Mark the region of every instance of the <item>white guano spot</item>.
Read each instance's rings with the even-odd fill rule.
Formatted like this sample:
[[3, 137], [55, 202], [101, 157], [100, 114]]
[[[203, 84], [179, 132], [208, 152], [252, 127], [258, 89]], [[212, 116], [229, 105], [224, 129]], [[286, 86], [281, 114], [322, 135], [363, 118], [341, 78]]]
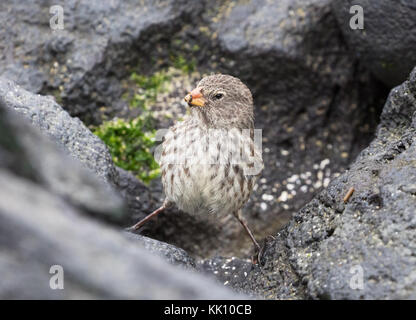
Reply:
[[271, 195], [267, 194], [263, 194], [262, 197], [263, 200], [266, 201], [271, 201], [275, 198]]
[[283, 191], [280, 195], [277, 200], [279, 202], [286, 202], [288, 198], [288, 194], [289, 195], [287, 191]]
[[330, 160], [329, 159], [325, 159], [321, 161], [320, 165], [320, 169], [323, 170], [330, 162]]

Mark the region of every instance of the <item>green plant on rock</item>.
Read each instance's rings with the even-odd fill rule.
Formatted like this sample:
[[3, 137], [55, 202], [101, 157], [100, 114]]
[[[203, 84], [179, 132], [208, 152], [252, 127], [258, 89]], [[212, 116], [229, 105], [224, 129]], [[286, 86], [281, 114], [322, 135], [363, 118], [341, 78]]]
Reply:
[[162, 70], [157, 72], [150, 76], [146, 76], [138, 74], [134, 72], [131, 74], [131, 78], [139, 88], [139, 92], [134, 94], [133, 98], [129, 102], [130, 107], [137, 108], [146, 108], [150, 104], [156, 101], [157, 95], [165, 91], [165, 85], [170, 79], [170, 75], [166, 71]]
[[196, 67], [195, 60], [189, 61], [182, 55], [170, 55], [170, 68], [166, 68], [156, 72], [149, 76], [136, 73], [137, 72], [132, 72], [130, 78], [137, 87], [137, 91], [129, 101], [129, 106], [133, 108], [146, 108], [156, 101], [158, 94], [167, 92], [169, 89], [169, 83], [172, 78], [172, 75], [178, 72], [178, 71], [183, 74], [188, 74], [194, 71]]
[[159, 94], [168, 92], [170, 80], [178, 74], [188, 74], [195, 70], [195, 61], [189, 62], [185, 57], [171, 54], [169, 63], [170, 67], [156, 72], [151, 75], [145, 75], [133, 72], [130, 77], [134, 91], [132, 97], [128, 91], [123, 95], [123, 99], [127, 100], [130, 108], [138, 108], [142, 110], [141, 115], [136, 118], [131, 120], [115, 119], [111, 121], [107, 121], [98, 127], [93, 128], [94, 133], [104, 141], [109, 148], [112, 157], [115, 164], [124, 169], [132, 172], [145, 183], [149, 183], [153, 179], [159, 176], [160, 169], [152, 154], [151, 149], [156, 145], [155, 138], [154, 120], [149, 110], [156, 101]]
[[132, 120], [115, 119], [111, 121], [105, 122], [95, 129], [94, 133], [104, 141], [108, 146], [114, 162], [118, 166], [124, 169], [132, 172], [141, 180], [146, 183], [159, 176], [160, 169], [151, 152], [151, 148], [155, 146], [155, 130], [153, 129], [152, 118], [145, 109], [142, 115]]
[[184, 73], [188, 74], [196, 70], [196, 64], [194, 60], [193, 60], [189, 62], [184, 56], [179, 55], [177, 56], [171, 56], [171, 59], [175, 68], [180, 70]]

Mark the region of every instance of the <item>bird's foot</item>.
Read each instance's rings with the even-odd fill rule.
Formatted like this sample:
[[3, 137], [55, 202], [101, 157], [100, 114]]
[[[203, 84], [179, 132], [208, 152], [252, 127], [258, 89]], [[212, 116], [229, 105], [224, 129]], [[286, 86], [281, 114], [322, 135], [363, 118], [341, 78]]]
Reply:
[[160, 208], [157, 209], [138, 222], [134, 225], [128, 228], [126, 228], [126, 231], [134, 232], [134, 231], [139, 229], [151, 219], [155, 216], [162, 212], [167, 208], [171, 206], [171, 203], [165, 200], [165, 201]]
[[251, 261], [253, 265], [257, 265], [261, 266], [260, 262], [261, 260], [261, 251], [262, 251], [260, 247], [260, 250], [256, 250], [255, 254], [251, 257]]
[[275, 237], [268, 235], [264, 240], [261, 246], [256, 247], [255, 253], [252, 257], [251, 259], [253, 264], [255, 265], [259, 265], [260, 267], [264, 266], [264, 262], [265, 263], [263, 255], [269, 243], [275, 240]]
[[264, 252], [265, 246], [264, 243], [261, 247], [257, 248], [256, 249], [254, 254], [251, 258], [253, 266], [254, 265], [263, 266], [262, 261], [263, 254]]
[[128, 227], [124, 228], [125, 231], [130, 232], [134, 232], [136, 229], [133, 228], [133, 226]]

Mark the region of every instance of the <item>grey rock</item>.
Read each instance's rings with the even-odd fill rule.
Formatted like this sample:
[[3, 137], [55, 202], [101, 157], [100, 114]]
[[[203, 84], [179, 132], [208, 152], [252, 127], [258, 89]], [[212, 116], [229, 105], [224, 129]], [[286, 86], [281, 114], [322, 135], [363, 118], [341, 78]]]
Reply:
[[[13, 110], [29, 120], [33, 126], [41, 130], [43, 134], [50, 138], [61, 150], [76, 161], [81, 163], [87, 170], [96, 175], [104, 181], [109, 193], [118, 193], [124, 200], [128, 210], [121, 215], [116, 215], [112, 221], [126, 226], [134, 221], [134, 218], [142, 218], [149, 210], [154, 201], [146, 186], [131, 174], [115, 166], [107, 146], [95, 135], [77, 118], [72, 117], [50, 96], [44, 96], [32, 93], [20, 87], [10, 80], [0, 77], [0, 100], [6, 108]], [[63, 170], [59, 162], [60, 158], [55, 158], [50, 156], [44, 157], [49, 152], [40, 153], [35, 144], [29, 142], [27, 146], [28, 151], [31, 151], [32, 161], [38, 161], [37, 168], [43, 173], [42, 178], [49, 183], [51, 189], [58, 190], [65, 196], [70, 198], [75, 202], [85, 205], [90, 209], [94, 206], [98, 208], [98, 211], [106, 212], [102, 206], [113, 208], [108, 202], [95, 201], [94, 192], [89, 189], [87, 182], [81, 183], [82, 176], [72, 175], [71, 170]], [[92, 184], [91, 189], [101, 190], [102, 188], [97, 188]], [[119, 205], [119, 199], [113, 203]]]
[[[101, 215], [103, 219], [120, 224], [125, 224], [131, 221], [130, 214], [139, 213], [144, 217], [151, 203], [151, 198], [146, 198], [150, 191], [130, 173], [114, 166], [107, 148], [104, 143], [87, 128], [79, 119], [73, 118], [65, 111], [50, 97], [46, 97], [30, 93], [6, 79], [0, 77], [0, 100], [8, 110], [12, 110], [23, 116], [60, 147], [61, 151], [57, 152], [52, 142], [42, 144], [44, 138], [26, 125], [26, 130], [22, 128], [19, 138], [34, 175], [45, 183], [49, 190], [68, 200], [73, 204], [87, 210], [92, 215]], [[132, 234], [131, 239], [141, 243], [147, 249], [165, 257], [170, 262], [186, 266], [193, 267], [195, 262], [182, 250], [159, 241]], [[75, 174], [79, 171], [75, 159], [92, 171]], [[93, 175], [94, 173], [108, 184], [100, 184]], [[128, 211], [119, 209], [122, 207], [121, 198], [125, 201]], [[3, 139], [13, 141], [13, 137], [7, 133]], [[63, 153], [71, 155], [74, 161], [64, 158]], [[16, 172], [21, 172], [25, 166], [21, 165]], [[14, 148], [20, 144], [8, 143]], [[13, 164], [16, 159], [10, 159], [8, 163]], [[39, 144], [33, 141], [39, 139]]]
[[[0, 77], [0, 99], [6, 108], [14, 111], [28, 119], [32, 124], [53, 141], [61, 149], [61, 153], [57, 153], [51, 143], [40, 148], [43, 137], [28, 128], [28, 132], [23, 131], [20, 137], [23, 147], [32, 166], [36, 171], [36, 175], [42, 179], [50, 190], [69, 200], [74, 204], [85, 209], [91, 214], [105, 214], [102, 218], [114, 223], [126, 225], [133, 222], [132, 217], [143, 218], [148, 212], [153, 201], [148, 189], [135, 177], [130, 173], [114, 165], [108, 150], [104, 143], [96, 136], [77, 118], [73, 118], [55, 102], [54, 98], [33, 94], [16, 85], [11, 81]], [[131, 238], [143, 244], [145, 248], [165, 257], [169, 262], [185, 265], [194, 266], [192, 259], [181, 249], [147, 238], [132, 234]], [[64, 152], [84, 165], [92, 173], [75, 174], [78, 170], [77, 165], [68, 160], [62, 163], [62, 156]], [[97, 182], [93, 174], [101, 177], [106, 184], [101, 184]], [[128, 210], [120, 210], [121, 200], [119, 194], [123, 200]], [[39, 143], [33, 143], [35, 139], [39, 139]], [[12, 138], [5, 136], [7, 140]], [[15, 161], [9, 160], [11, 164]]]
[[[130, 239], [117, 229], [90, 217], [85, 211], [94, 209], [102, 221], [114, 205], [121, 203], [103, 185], [100, 180], [67, 156], [52, 143], [13, 111], [5, 107], [0, 99], [0, 182], [2, 191], [0, 195], [0, 268], [3, 279], [0, 284], [0, 297], [4, 299], [145, 299], [238, 299], [244, 296], [235, 294], [193, 271], [193, 260], [180, 250], [142, 237]], [[73, 199], [62, 193], [60, 188], [51, 188], [50, 181], [44, 178], [46, 167], [39, 167], [39, 158], [55, 158], [48, 174], [68, 171], [75, 178], [71, 181], [61, 182], [73, 192], [72, 185], [75, 180], [80, 190], [87, 190], [88, 199], [95, 198], [102, 206], [86, 207], [75, 205]], [[50, 286], [51, 277], [50, 268], [56, 265], [62, 266], [64, 273], [64, 290], [52, 290]], [[173, 266], [161, 258], [149, 253], [149, 250], [168, 258], [171, 262], [186, 266], [188, 270]], [[89, 185], [94, 183], [95, 194], [90, 194]], [[30, 149], [30, 145], [36, 146], [37, 154]]]
[[[78, 121], [74, 122], [81, 125], [71, 127], [72, 122], [65, 118], [66, 111], [60, 114], [64, 120], [54, 122], [55, 113], [45, 110], [53, 101], [41, 96], [32, 94], [3, 79], [0, 79], [0, 102], [4, 119], [2, 131], [3, 135], [3, 146], [7, 146], [10, 151], [2, 156], [5, 167], [20, 175], [31, 177], [31, 180], [41, 182], [47, 189], [72, 203], [74, 206], [82, 208], [92, 215], [99, 215], [105, 220], [119, 223], [126, 219], [126, 211], [121, 209], [123, 205], [120, 197], [115, 191], [102, 181], [90, 170], [85, 167], [80, 168], [75, 156], [71, 159], [67, 156], [69, 148], [83, 142], [85, 144], [71, 150], [90, 150], [83, 140], [75, 140], [67, 139], [67, 145], [62, 144], [60, 139], [56, 138], [55, 133], [65, 135], [64, 128], [68, 128], [68, 136], [71, 137], [71, 132], [78, 137], [82, 137], [82, 129], [76, 134], [74, 130], [84, 126]], [[20, 113], [25, 113], [26, 121], [16, 122], [15, 117]], [[29, 124], [28, 118], [45, 133], [46, 137]], [[8, 111], [16, 116], [7, 121]], [[38, 107], [38, 112], [34, 111]]]
[[[86, 218], [39, 186], [28, 182], [1, 170], [0, 179], [3, 186], [0, 198], [0, 245], [1, 249], [0, 260], [0, 269], [5, 278], [0, 285], [0, 298], [51, 299], [89, 299], [93, 298], [162, 299], [225, 299], [239, 298], [235, 294], [196, 274], [192, 274], [168, 264], [160, 258], [150, 254], [127, 239], [116, 230]], [[52, 265], [62, 266], [64, 273], [64, 290], [52, 290], [49, 286], [51, 275], [49, 271]]]
[[131, 224], [135, 221], [145, 217], [148, 213], [152, 212], [152, 209], [156, 201], [149, 188], [145, 185], [139, 180], [131, 173], [119, 167], [115, 167], [117, 174], [118, 179], [112, 182], [120, 196], [121, 195], [125, 202], [127, 208], [129, 212], [129, 219], [125, 220], [127, 224]]
[[96, 0], [80, 3], [75, 0], [66, 1], [62, 6], [64, 11], [64, 30], [52, 30], [49, 25], [52, 16], [48, 9], [57, 3], [51, 1], [31, 0], [24, 3], [8, 0], [0, 3], [0, 20], [3, 27], [0, 31], [0, 45], [3, 49], [0, 54], [0, 75], [15, 81], [28, 90], [37, 93], [51, 93], [63, 100], [63, 104], [72, 116], [78, 116], [88, 123], [100, 123], [102, 114], [107, 114], [106, 108], [113, 110], [121, 110], [127, 106], [120, 98], [122, 91], [120, 80], [128, 74], [128, 69], [136, 63], [138, 55], [155, 47], [156, 42], [167, 37], [180, 28], [183, 20], [187, 20], [191, 14], [197, 14], [201, 7], [201, 2], [185, 0], [176, 1], [170, 0], [156, 1], [146, 0], [139, 2], [131, 0], [127, 1], [118, 0], [109, 2]]
[[[253, 282], [252, 278], [261, 274], [261, 269], [249, 260], [245, 260], [234, 257], [229, 257], [231, 258], [217, 256], [211, 259], [199, 260], [198, 269], [205, 274], [210, 275], [220, 283], [227, 287], [231, 288], [236, 292], [248, 295], [253, 298], [260, 299], [266, 296], [264, 287], [258, 283]], [[256, 287], [251, 287], [252, 283], [256, 285]]]
[[4, 77], [0, 77], [0, 98], [7, 107], [11, 108], [31, 121], [31, 123], [52, 139], [66, 150], [68, 154], [82, 163], [106, 181], [117, 181], [117, 172], [115, 168], [110, 154], [105, 144], [96, 136], [77, 118], [73, 118], [57, 104], [53, 97], [37, 95], [27, 91]]
[[141, 235], [135, 234], [129, 232], [125, 232], [125, 236], [134, 243], [137, 242], [147, 250], [161, 257], [166, 260], [170, 263], [174, 265], [178, 265], [190, 269], [194, 269], [196, 265], [194, 259], [190, 256], [182, 249], [176, 247], [172, 245], [155, 240]]
[[[267, 250], [263, 256], [261, 265], [254, 265], [251, 260], [243, 259], [235, 257], [216, 257], [199, 261], [197, 267], [201, 272], [214, 278], [225, 286], [231, 288], [236, 292], [249, 296], [256, 299], [278, 299], [293, 300], [306, 299], [305, 291], [295, 270], [292, 269], [288, 259], [287, 250], [283, 242], [278, 243], [268, 243], [265, 248], [273, 247], [273, 252]], [[273, 263], [268, 262], [273, 260]]]
[[[364, 0], [352, 1], [336, 0], [332, 2], [333, 10], [336, 16], [343, 34], [350, 48], [363, 63], [382, 81], [391, 87], [399, 84], [404, 81], [409, 73], [416, 64], [416, 56], [413, 54], [416, 49], [416, 36], [414, 31], [416, 28], [416, 6], [414, 1], [392, 1], [386, 0], [372, 1]], [[354, 5], [359, 5], [363, 8], [364, 16], [364, 30], [354, 30], [350, 28], [350, 19], [354, 16], [350, 12], [350, 8]]]

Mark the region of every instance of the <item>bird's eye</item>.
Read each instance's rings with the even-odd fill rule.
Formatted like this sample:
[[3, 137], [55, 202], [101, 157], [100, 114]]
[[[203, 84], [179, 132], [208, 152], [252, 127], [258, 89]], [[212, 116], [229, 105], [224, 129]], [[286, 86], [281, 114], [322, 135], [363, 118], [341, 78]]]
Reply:
[[214, 95], [214, 99], [219, 100], [222, 98], [223, 98], [224, 94], [222, 93], [218, 93]]

